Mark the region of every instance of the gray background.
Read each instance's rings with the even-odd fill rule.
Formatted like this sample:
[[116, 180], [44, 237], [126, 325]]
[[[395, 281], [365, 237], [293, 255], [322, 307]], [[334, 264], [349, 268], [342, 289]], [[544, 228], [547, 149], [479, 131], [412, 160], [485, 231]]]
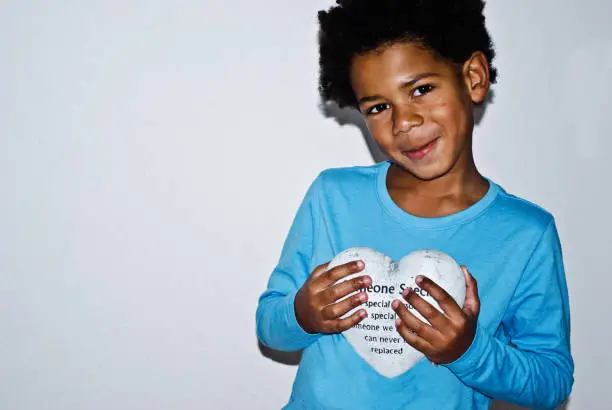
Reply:
[[[298, 204], [311, 181], [324, 168], [375, 162], [359, 127], [341, 115], [340, 122], [321, 113], [317, 93], [316, 10], [329, 6], [331, 1], [240, 0], [216, 1], [8, 1], [3, 1], [0, 14], [0, 400], [1, 409], [273, 409], [286, 403], [296, 366], [276, 362], [292, 360], [259, 348], [254, 331], [254, 312]], [[612, 335], [608, 311], [612, 269], [605, 259], [611, 250], [610, 193], [612, 30], [609, 25], [612, 3], [604, 0], [491, 0], [485, 13], [498, 50], [499, 84], [475, 134], [475, 152], [481, 171], [511, 192], [542, 205], [556, 216], [564, 250], [571, 301], [576, 384], [567, 409], [612, 409], [609, 399], [610, 339]]]

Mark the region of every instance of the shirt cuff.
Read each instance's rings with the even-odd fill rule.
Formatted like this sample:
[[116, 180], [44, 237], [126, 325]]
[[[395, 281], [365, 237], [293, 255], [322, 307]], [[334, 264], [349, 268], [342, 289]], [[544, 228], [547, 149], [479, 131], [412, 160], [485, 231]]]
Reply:
[[479, 324], [477, 324], [476, 332], [472, 343], [465, 353], [453, 362], [443, 365], [446, 367], [458, 376], [475, 371], [482, 362], [490, 348], [491, 338]]
[[288, 341], [292, 346], [294, 350], [299, 350], [308, 346], [319, 338], [322, 334], [312, 334], [305, 331], [298, 323], [295, 312], [295, 299], [298, 289], [286, 295], [282, 303], [284, 304], [282, 309], [285, 313], [284, 318], [286, 333], [284, 339]]

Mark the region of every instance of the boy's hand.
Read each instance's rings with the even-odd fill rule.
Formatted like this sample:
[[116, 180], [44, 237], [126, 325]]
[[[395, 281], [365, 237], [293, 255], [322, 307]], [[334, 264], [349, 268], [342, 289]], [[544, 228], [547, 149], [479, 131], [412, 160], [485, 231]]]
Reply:
[[428, 278], [424, 277], [417, 278], [417, 284], [435, 299], [444, 313], [440, 312], [429, 303], [413, 292], [403, 293], [404, 298], [432, 325], [424, 322], [408, 311], [405, 305], [396, 300], [391, 305], [400, 318], [396, 322], [396, 326], [401, 336], [416, 349], [425, 354], [427, 358], [435, 364], [445, 364], [453, 362], [466, 352], [473, 342], [480, 305], [477, 288], [477, 282], [463, 265], [462, 269], [466, 279], [466, 295], [463, 310], [448, 293]]
[[308, 333], [338, 333], [348, 329], [358, 323], [366, 317], [366, 312], [363, 308], [344, 319], [340, 317], [367, 301], [367, 292], [360, 292], [339, 302], [337, 301], [354, 292], [371, 285], [372, 279], [368, 276], [361, 276], [339, 283], [335, 283], [349, 275], [362, 271], [366, 265], [361, 261], [355, 261], [327, 270], [329, 263], [321, 265], [316, 268], [296, 295], [294, 303], [296, 318], [300, 326]]

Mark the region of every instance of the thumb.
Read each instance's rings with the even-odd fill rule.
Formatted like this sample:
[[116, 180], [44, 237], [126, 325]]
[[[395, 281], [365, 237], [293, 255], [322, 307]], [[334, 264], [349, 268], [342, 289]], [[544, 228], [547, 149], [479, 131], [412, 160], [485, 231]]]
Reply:
[[464, 303], [462, 310], [469, 318], [475, 319], [478, 317], [480, 309], [480, 302], [478, 294], [478, 288], [476, 279], [471, 275], [466, 267], [462, 266], [462, 270], [464, 274], [466, 282], [466, 295]]

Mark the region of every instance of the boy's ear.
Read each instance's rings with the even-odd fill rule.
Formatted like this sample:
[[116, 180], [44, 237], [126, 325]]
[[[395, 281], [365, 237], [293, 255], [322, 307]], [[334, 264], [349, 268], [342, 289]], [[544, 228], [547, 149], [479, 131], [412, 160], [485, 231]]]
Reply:
[[489, 66], [486, 56], [482, 52], [478, 51], [472, 54], [468, 60], [464, 63], [462, 71], [464, 80], [469, 94], [473, 103], [478, 104], [482, 103], [486, 97], [490, 87]]

